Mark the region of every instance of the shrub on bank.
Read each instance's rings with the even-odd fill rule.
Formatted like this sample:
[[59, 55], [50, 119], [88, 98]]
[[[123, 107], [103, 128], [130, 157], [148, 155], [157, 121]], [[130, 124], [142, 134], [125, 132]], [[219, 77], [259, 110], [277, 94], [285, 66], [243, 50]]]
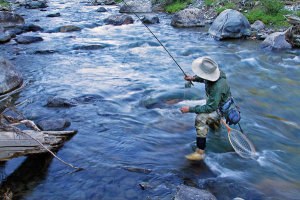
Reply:
[[191, 3], [191, 1], [189, 0], [178, 0], [174, 1], [171, 1], [171, 3], [165, 7], [165, 11], [168, 12], [173, 13], [184, 9], [187, 5]]

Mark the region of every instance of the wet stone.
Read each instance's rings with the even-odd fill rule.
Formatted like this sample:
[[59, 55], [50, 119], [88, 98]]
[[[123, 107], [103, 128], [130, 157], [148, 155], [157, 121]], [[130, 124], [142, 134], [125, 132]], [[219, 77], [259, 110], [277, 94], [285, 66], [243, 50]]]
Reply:
[[51, 97], [48, 99], [48, 103], [45, 105], [48, 107], [72, 107], [77, 105], [77, 102], [71, 99], [71, 100], [65, 98], [57, 97]]
[[15, 27], [15, 26], [24, 24], [25, 22], [24, 18], [20, 16], [20, 15], [5, 11], [0, 11], [0, 26], [5, 27]]
[[71, 122], [67, 119], [56, 119], [54, 120], [44, 120], [40, 121], [37, 125], [41, 130], [46, 131], [61, 131], [70, 126], [71, 124]]
[[69, 32], [80, 31], [81, 29], [81, 28], [74, 25], [66, 25], [68, 26], [63, 26], [59, 28], [59, 32]]
[[27, 44], [39, 42], [44, 40], [40, 37], [30, 36], [21, 36], [15, 39], [17, 43], [22, 44]]
[[217, 200], [215, 196], [209, 192], [205, 190], [199, 189], [194, 187], [184, 186], [186, 185], [182, 185], [178, 187], [178, 190], [174, 199], [175, 200]]
[[47, 5], [45, 1], [34, 1], [26, 3], [25, 8], [30, 9], [31, 9], [46, 8], [47, 6]]
[[104, 20], [104, 22], [105, 24], [116, 25], [133, 24], [133, 18], [131, 16], [124, 14], [116, 14], [118, 15], [114, 15], [110, 16]]
[[2, 44], [10, 41], [11, 39], [11, 35], [8, 33], [6, 33], [0, 32], [0, 44]]
[[143, 23], [148, 24], [154, 24], [159, 23], [159, 19], [158, 16], [154, 16], [154, 15], [149, 16], [145, 15], [147, 16], [143, 16], [143, 18], [141, 19]]
[[96, 12], [107, 12], [107, 10], [103, 7], [101, 7], [97, 9]]
[[60, 13], [56, 13], [54, 14], [49, 14], [45, 17], [53, 17], [51, 18], [55, 17], [58, 17], [62, 15]]
[[96, 50], [105, 48], [105, 46], [103, 45], [74, 45], [73, 50]]
[[42, 29], [40, 26], [32, 24], [26, 24], [24, 25], [16, 27], [20, 29], [24, 32], [32, 32], [43, 31], [43, 27]]
[[55, 50], [38, 50], [33, 53], [35, 54], [45, 55], [50, 54], [56, 53], [59, 51]]

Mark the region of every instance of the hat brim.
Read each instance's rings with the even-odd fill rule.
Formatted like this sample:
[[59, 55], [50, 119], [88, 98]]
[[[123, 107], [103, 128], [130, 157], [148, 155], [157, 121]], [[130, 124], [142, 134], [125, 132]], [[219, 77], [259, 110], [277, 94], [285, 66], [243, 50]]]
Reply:
[[[212, 60], [208, 58], [204, 57], [201, 57], [197, 59], [192, 63], [192, 71], [198, 76], [203, 79], [211, 81], [215, 81], [219, 79], [220, 75], [220, 71], [218, 67], [217, 63], [216, 63]], [[206, 63], [207, 62], [213, 62], [211, 63], [217, 66], [216, 70], [212, 73], [209, 74], [205, 72], [199, 67], [205, 58]]]

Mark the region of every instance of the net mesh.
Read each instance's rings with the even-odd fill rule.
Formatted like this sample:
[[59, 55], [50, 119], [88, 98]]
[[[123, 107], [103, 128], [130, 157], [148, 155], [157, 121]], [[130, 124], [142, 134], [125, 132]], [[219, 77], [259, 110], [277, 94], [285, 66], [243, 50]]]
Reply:
[[231, 130], [228, 134], [229, 135], [229, 139], [234, 149], [241, 157], [246, 158], [254, 158], [255, 156], [256, 151], [253, 145], [249, 140], [244, 134], [240, 132], [235, 130]]

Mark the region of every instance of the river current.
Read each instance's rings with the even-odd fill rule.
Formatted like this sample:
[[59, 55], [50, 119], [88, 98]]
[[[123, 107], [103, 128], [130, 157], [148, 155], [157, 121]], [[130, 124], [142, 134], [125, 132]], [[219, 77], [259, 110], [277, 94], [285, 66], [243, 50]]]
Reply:
[[[193, 88], [185, 89], [183, 75], [176, 65], [155, 39], [136, 17], [134, 24], [120, 26], [104, 25], [103, 20], [110, 15], [118, 13], [118, 6], [104, 6], [109, 12], [101, 13], [96, 12], [97, 6], [90, 6], [87, 2], [52, 0], [46, 11], [21, 9], [16, 12], [22, 14], [27, 23], [33, 23], [44, 28], [45, 32], [30, 32], [23, 35], [42, 36], [44, 41], [27, 45], [23, 45], [12, 42], [0, 46], [1, 54], [8, 59], [22, 72], [24, 79], [33, 82], [20, 93], [18, 102], [29, 98], [32, 102], [19, 108], [28, 118], [37, 122], [43, 119], [68, 118], [71, 122], [70, 130], [78, 130], [77, 134], [67, 142], [56, 154], [65, 160], [86, 170], [77, 172], [46, 155], [17, 158], [7, 162], [1, 168], [4, 179], [11, 177], [15, 198], [23, 199], [173, 199], [177, 186], [184, 184], [209, 190], [219, 199], [225, 200], [240, 197], [247, 199], [299, 199], [300, 193], [300, 133], [300, 80], [300, 50], [295, 49], [279, 52], [264, 51], [260, 49], [261, 41], [249, 40], [237, 40], [217, 41], [207, 35], [207, 28], [178, 29], [170, 26], [171, 15], [158, 14], [161, 23], [149, 26], [188, 74], [193, 75], [191, 68], [192, 61], [201, 56], [209, 56], [216, 60], [224, 71], [242, 115], [241, 126], [246, 134], [256, 147], [258, 154], [256, 159], [248, 160], [239, 157], [230, 146], [225, 127], [218, 131], [209, 131], [207, 143], [207, 157], [203, 163], [191, 163], [183, 157], [194, 150], [196, 133], [193, 126], [195, 114], [181, 114], [179, 108], [184, 105], [196, 105], [205, 103], [204, 85], [196, 83]], [[45, 106], [52, 95], [69, 99], [79, 97], [84, 100], [76, 106], [68, 108], [50, 108]], [[63, 33], [47, 33], [47, 30], [70, 24], [81, 27], [82, 31]], [[76, 48], [100, 44], [106, 48], [92, 50]], [[35, 51], [51, 50], [55, 53], [37, 55]], [[45, 15], [60, 12], [61, 17], [49, 18]]]

